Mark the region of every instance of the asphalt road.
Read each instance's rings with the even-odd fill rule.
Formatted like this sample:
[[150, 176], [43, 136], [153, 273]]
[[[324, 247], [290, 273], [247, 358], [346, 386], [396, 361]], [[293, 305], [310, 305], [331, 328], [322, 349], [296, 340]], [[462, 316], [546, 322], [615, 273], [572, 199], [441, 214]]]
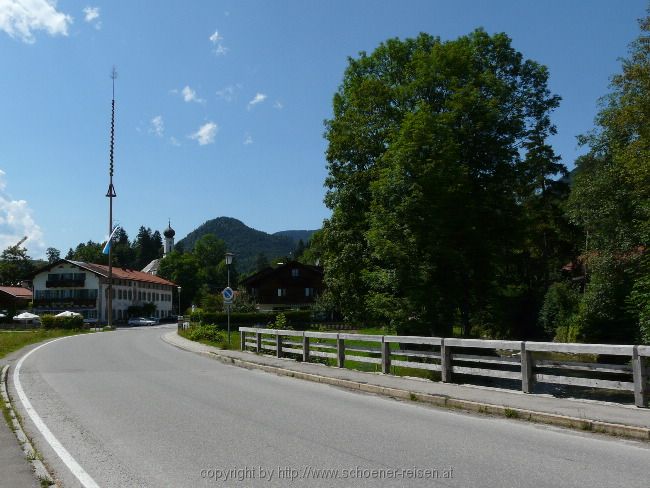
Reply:
[[[38, 349], [23, 362], [19, 380], [30, 403], [52, 434], [99, 487], [292, 486], [416, 486], [439, 487], [645, 487], [650, 479], [650, 449], [647, 444], [570, 431], [512, 420], [469, 415], [348, 391], [324, 385], [242, 369], [174, 348], [160, 339], [166, 328], [135, 329], [65, 338]], [[45, 460], [66, 487], [83, 486], [49, 446], [19, 401], [15, 402]], [[16, 384], [10, 384], [16, 399]]]

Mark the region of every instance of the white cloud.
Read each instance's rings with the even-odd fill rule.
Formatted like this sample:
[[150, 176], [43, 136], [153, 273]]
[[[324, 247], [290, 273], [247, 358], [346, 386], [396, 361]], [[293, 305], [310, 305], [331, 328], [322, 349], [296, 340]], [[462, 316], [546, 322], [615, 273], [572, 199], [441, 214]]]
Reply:
[[267, 94], [257, 93], [254, 98], [250, 101], [249, 102], [247, 107], [249, 111], [253, 106], [263, 102], [267, 97]]
[[99, 7], [88, 7], [90, 6], [83, 8], [83, 11], [85, 15], [84, 20], [87, 22], [91, 22], [96, 19], [98, 19], [100, 15], [99, 11]]
[[223, 37], [219, 34], [218, 30], [214, 30], [216, 31], [208, 38], [215, 47], [214, 53], [218, 56], [226, 55], [230, 48], [225, 47], [222, 43]]
[[181, 143], [173, 136], [171, 136], [169, 140], [172, 145], [177, 147], [181, 146]]
[[92, 23], [96, 30], [100, 30], [102, 26], [101, 20], [99, 20], [100, 14], [100, 7], [92, 7], [88, 6], [83, 9], [84, 16], [84, 20], [88, 23]]
[[199, 145], [205, 145], [213, 143], [216, 134], [218, 130], [218, 125], [213, 122], [208, 122], [202, 126], [193, 134], [189, 136], [192, 139], [198, 141]]
[[281, 101], [276, 101], [273, 106], [276, 109], [281, 110], [285, 107], [284, 106]]
[[164, 121], [162, 116], [159, 115], [152, 118], [150, 122], [151, 125], [149, 129], [149, 132], [154, 134], [159, 137], [163, 137], [164, 133]]
[[217, 56], [221, 56], [227, 54], [230, 49], [226, 47], [221, 44], [219, 44], [215, 49], [214, 51]]
[[214, 30], [216, 31], [209, 37], [209, 40], [215, 45], [219, 43], [223, 38], [220, 34], [219, 36], [218, 30]]
[[5, 172], [0, 169], [0, 248], [3, 249], [16, 244], [22, 237], [27, 236], [28, 238], [24, 245], [34, 257], [39, 257], [43, 255], [45, 247], [43, 240], [43, 233], [40, 227], [36, 223], [33, 218], [31, 209], [25, 200], [15, 200], [5, 192], [6, 187]]
[[193, 102], [202, 103], [206, 101], [202, 99], [198, 97], [197, 98], [196, 92], [188, 86], [185, 86], [181, 91], [181, 93], [185, 102]]
[[236, 97], [237, 93], [242, 87], [239, 83], [235, 85], [231, 85], [227, 86], [222, 89], [217, 91], [216, 94], [218, 98], [223, 100], [227, 102], [230, 102]]
[[248, 134], [247, 134], [243, 143], [244, 145], [248, 145], [253, 144], [253, 137]]
[[56, 2], [52, 0], [0, 0], [0, 29], [13, 38], [18, 38], [27, 43], [35, 43], [34, 32], [42, 29], [52, 36], [59, 35], [68, 36], [68, 26], [74, 21], [72, 17], [56, 10]]

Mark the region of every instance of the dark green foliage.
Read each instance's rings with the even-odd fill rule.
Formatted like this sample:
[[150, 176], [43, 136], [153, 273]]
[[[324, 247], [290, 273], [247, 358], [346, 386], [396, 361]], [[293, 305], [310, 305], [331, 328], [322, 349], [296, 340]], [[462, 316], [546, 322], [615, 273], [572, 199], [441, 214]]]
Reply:
[[46, 250], [46, 254], [48, 263], [52, 263], [58, 261], [60, 258], [60, 251], [57, 249], [52, 247], [48, 247]]
[[313, 233], [310, 239], [306, 244], [304, 250], [298, 260], [303, 264], [316, 265], [320, 265], [323, 253], [323, 230], [318, 230]]
[[138, 263], [136, 261], [136, 248], [130, 244], [127, 233], [123, 228], [119, 228], [115, 234], [112, 249], [112, 255], [114, 259], [114, 265], [119, 267], [139, 270]]
[[[205, 288], [207, 292], [213, 293], [221, 290], [227, 286], [227, 276], [228, 272], [225, 260], [226, 245], [223, 240], [217, 239], [213, 234], [206, 234], [198, 239], [195, 244], [192, 253], [195, 257], [199, 268], [198, 279]], [[237, 283], [237, 262], [233, 261], [230, 272], [231, 284]]]
[[158, 230], [154, 231], [141, 225], [132, 247], [135, 254], [133, 264], [133, 269], [139, 270], [143, 268], [153, 260], [162, 257], [162, 238]]
[[650, 239], [650, 44], [647, 37], [650, 32], [650, 16], [640, 20], [641, 35], [631, 47], [630, 56], [623, 61], [623, 72], [613, 77], [611, 86], [612, 92], [602, 100], [602, 108], [596, 119], [597, 127], [593, 132], [581, 138], [581, 142], [589, 147], [589, 153], [578, 159], [574, 185], [569, 201], [568, 212], [573, 221], [585, 231], [583, 251], [587, 269], [586, 285], [577, 320], [585, 341], [593, 341], [630, 343], [636, 340], [650, 341], [648, 330], [648, 303], [650, 276], [650, 268], [647, 261]]
[[297, 260], [301, 258], [305, 251], [306, 247], [304, 241], [300, 239], [293, 253], [293, 258]]
[[646, 253], [639, 261], [639, 265], [634, 275], [634, 282], [632, 291], [629, 297], [629, 302], [631, 306], [630, 313], [634, 315], [638, 316], [640, 337], [641, 341], [645, 344], [650, 344], [650, 253]]
[[0, 283], [4, 285], [11, 285], [15, 286], [20, 284], [21, 280], [27, 279], [31, 273], [35, 269], [35, 265], [27, 253], [27, 249], [15, 244], [5, 249], [0, 257]]
[[556, 228], [561, 217], [558, 207], [567, 190], [552, 179], [566, 171], [545, 140], [556, 131], [548, 116], [560, 101], [547, 89], [547, 68], [527, 59], [512, 48], [506, 34], [489, 35], [479, 30], [455, 40], [445, 42], [426, 34], [402, 41], [394, 38], [382, 44], [371, 54], [361, 53], [357, 59], [350, 59], [343, 82], [333, 100], [334, 117], [326, 123], [328, 171], [326, 203], [333, 213], [323, 227], [321, 252], [328, 290], [323, 297], [354, 323], [387, 323], [398, 333], [449, 335], [453, 325], [460, 324], [465, 336], [473, 328], [497, 336], [526, 336], [536, 327], [536, 316], [553, 267], [563, 258], [549, 259], [552, 253], [565, 247]]
[[172, 281], [177, 285], [182, 287], [181, 298], [181, 309], [180, 314], [191, 305], [193, 300], [200, 288], [201, 284], [198, 279], [199, 267], [196, 257], [191, 253], [180, 253], [174, 250], [161, 261], [159, 271], [159, 276]]
[[287, 237], [293, 241], [296, 245], [301, 240], [305, 243], [309, 242], [312, 236], [316, 231], [314, 230], [288, 230], [276, 232], [272, 234], [274, 236]]
[[543, 305], [540, 311], [539, 320], [544, 331], [549, 339], [553, 339], [557, 335], [561, 337], [565, 337], [568, 335], [578, 339], [578, 331], [576, 330], [572, 333], [568, 333], [575, 328], [576, 316], [580, 299], [580, 294], [577, 289], [564, 282], [559, 282], [551, 285], [546, 293]]
[[[213, 302], [212, 298], [227, 286], [227, 266], [225, 262], [225, 243], [212, 235], [208, 234], [201, 237], [197, 242], [195, 248], [192, 252], [181, 253], [174, 251], [160, 261], [159, 276], [170, 280], [182, 287], [181, 298], [181, 311], [185, 310], [193, 303]], [[234, 260], [231, 269], [231, 285], [235, 286], [238, 278], [236, 262]]]
[[102, 253], [103, 245], [102, 243], [97, 243], [93, 241], [89, 241], [86, 243], [80, 243], [74, 250], [70, 249], [66, 255], [66, 259], [97, 264], [108, 264], [108, 256]]
[[83, 317], [79, 316], [65, 317], [57, 317], [53, 315], [43, 315], [40, 319], [42, 325], [44, 329], [80, 329], [84, 327]]

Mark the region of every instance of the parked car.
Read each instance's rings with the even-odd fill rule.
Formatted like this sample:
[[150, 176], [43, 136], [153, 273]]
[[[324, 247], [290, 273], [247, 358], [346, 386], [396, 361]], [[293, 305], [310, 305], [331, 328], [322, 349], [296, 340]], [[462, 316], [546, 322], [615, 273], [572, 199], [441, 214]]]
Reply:
[[155, 317], [147, 317], [147, 319], [154, 322], [154, 324], [158, 324], [160, 323], [160, 319], [159, 319]]
[[128, 325], [135, 326], [148, 326], [155, 325], [156, 322], [144, 317], [133, 317], [128, 320]]

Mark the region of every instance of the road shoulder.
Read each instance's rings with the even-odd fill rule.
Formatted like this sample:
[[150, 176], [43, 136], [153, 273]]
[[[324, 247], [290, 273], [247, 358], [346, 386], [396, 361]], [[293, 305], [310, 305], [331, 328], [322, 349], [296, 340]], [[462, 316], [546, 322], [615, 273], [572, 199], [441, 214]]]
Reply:
[[[33, 447], [19, 424], [10, 401], [6, 384], [6, 380], [9, 366], [5, 364], [0, 372], [0, 384], [1, 400], [3, 404], [3, 415], [11, 417], [0, 420], [0, 488], [42, 487], [41, 480], [51, 483], [52, 481], [44, 466], [38, 457]], [[10, 420], [12, 426], [7, 425]]]

